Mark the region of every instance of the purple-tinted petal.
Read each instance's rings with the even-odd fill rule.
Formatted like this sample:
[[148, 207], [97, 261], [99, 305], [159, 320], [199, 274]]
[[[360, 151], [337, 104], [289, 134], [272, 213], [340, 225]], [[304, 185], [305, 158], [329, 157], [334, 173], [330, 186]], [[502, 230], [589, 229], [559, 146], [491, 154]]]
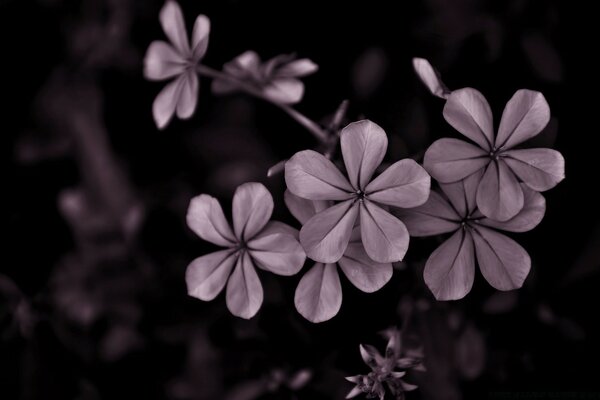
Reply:
[[476, 200], [477, 190], [484, 173], [484, 169], [480, 169], [462, 180], [451, 183], [441, 183], [440, 186], [442, 190], [446, 195], [454, 208], [461, 217], [466, 217], [472, 214], [477, 207]]
[[455, 182], [464, 178], [485, 167], [490, 161], [489, 155], [485, 151], [478, 147], [458, 139], [444, 138], [436, 141], [428, 148], [425, 154], [423, 164], [425, 168], [435, 180], [446, 183]]
[[223, 289], [238, 257], [237, 253], [227, 250], [223, 250], [197, 258], [188, 265], [186, 272], [186, 282], [189, 295], [205, 301], [213, 300]]
[[346, 395], [345, 399], [350, 399], [362, 394], [363, 394], [363, 392], [361, 388], [357, 386], [356, 386]]
[[185, 75], [181, 75], [173, 81], [167, 84], [161, 91], [154, 100], [152, 109], [155, 122], [159, 129], [164, 129], [174, 115], [182, 88], [185, 81]]
[[557, 151], [550, 149], [539, 148], [533, 149], [512, 150], [502, 153], [505, 155], [504, 160], [511, 170], [526, 184], [534, 190], [539, 191], [545, 191], [555, 186], [565, 177], [564, 164], [565, 164], [563, 156]]
[[353, 190], [350, 184], [347, 180], [332, 162], [319, 153], [312, 150], [306, 150], [297, 153], [289, 160], [285, 164], [285, 178], [288, 189], [294, 194], [303, 198], [314, 200], [345, 200], [354, 196]]
[[360, 213], [360, 222], [362, 242], [369, 257], [373, 260], [382, 263], [394, 262], [402, 260], [408, 248], [409, 240], [409, 234], [404, 224], [397, 218], [370, 201], [365, 200], [361, 202]]
[[513, 147], [540, 133], [550, 120], [550, 110], [547, 102], [542, 93], [525, 89], [519, 89], [509, 101], [504, 109], [497, 136], [495, 143], [495, 148], [501, 148], [508, 149]]
[[474, 279], [475, 269], [475, 258], [471, 234], [467, 231], [462, 229], [456, 232], [433, 252], [427, 261], [424, 271], [424, 278], [425, 282], [437, 300], [455, 300], [463, 298], [471, 290]]
[[343, 257], [338, 262], [338, 264], [350, 282], [356, 287], [362, 291], [367, 293], [371, 293], [380, 289], [391, 279], [393, 272], [393, 268], [391, 263], [378, 263], [370, 259], [361, 243], [349, 243]]
[[479, 226], [472, 231], [478, 263], [482, 273], [486, 280], [495, 288], [499, 290], [509, 290], [516, 289], [521, 287], [530, 270], [531, 262], [528, 253], [517, 243], [513, 240], [503, 235], [485, 227]]
[[306, 258], [305, 252], [295, 236], [285, 233], [275, 233], [271, 229], [260, 233], [247, 243], [250, 254], [257, 266], [264, 269], [279, 275], [289, 276], [297, 273], [302, 267]]
[[195, 111], [198, 97], [199, 83], [198, 77], [194, 71], [188, 70], [183, 76], [181, 90], [177, 104], [176, 112], [178, 117], [181, 119], [187, 119], [191, 117]]
[[313, 323], [317, 323], [329, 320], [338, 313], [342, 302], [342, 291], [338, 273], [335, 264], [328, 264], [316, 263], [301, 279], [295, 292], [295, 296], [294, 300], [296, 308], [302, 316]]
[[368, 184], [365, 191], [370, 200], [396, 207], [409, 208], [415, 207], [425, 203], [429, 195], [430, 189], [430, 177], [423, 167], [411, 159], [404, 159], [395, 163], [388, 168], [380, 175]]
[[200, 237], [205, 240], [218, 245], [228, 247], [234, 245], [237, 241], [225, 217], [222, 209], [217, 199], [206, 194], [202, 194], [191, 199], [186, 217], [187, 225]]
[[236, 265], [227, 285], [226, 296], [226, 303], [228, 308], [233, 315], [246, 319], [250, 319], [256, 314], [263, 302], [263, 289], [261, 283], [248, 253], [244, 251], [238, 258]]
[[376, 169], [381, 163], [386, 153], [388, 140], [384, 131], [381, 127], [369, 120], [364, 120], [348, 124], [341, 132], [341, 147], [344, 161], [351, 184], [355, 190], [364, 190]]
[[298, 239], [299, 234], [298, 230], [285, 223], [277, 221], [269, 221], [265, 227], [260, 231], [259, 235], [265, 235], [277, 233], [287, 234], [292, 236]]
[[300, 232], [300, 241], [305, 250], [308, 257], [316, 261], [327, 263], [333, 263], [338, 261], [342, 256], [347, 247], [358, 212], [358, 204], [353, 200], [349, 200], [327, 209], [317, 214], [308, 221], [302, 228]]
[[276, 71], [276, 76], [280, 78], [294, 78], [303, 77], [315, 73], [318, 69], [318, 65], [311, 60], [307, 58], [303, 58], [292, 61], [284, 65]]
[[432, 191], [426, 203], [416, 208], [395, 210], [394, 214], [399, 217], [406, 227], [411, 236], [419, 237], [436, 235], [457, 230], [460, 226], [461, 217], [457, 213], [443, 196], [436, 192]]
[[180, 74], [185, 70], [185, 61], [171, 45], [163, 41], [154, 41], [149, 46], [144, 59], [144, 78], [151, 80], [163, 80], [171, 78]]
[[431, 65], [428, 60], [421, 58], [413, 58], [413, 68], [421, 80], [433, 95], [445, 99], [450, 95], [450, 91], [442, 81], [438, 73]]
[[374, 367], [382, 365], [385, 361], [383, 357], [375, 347], [371, 345], [365, 344], [359, 344], [359, 350], [364, 363], [370, 367]]
[[317, 213], [333, 205], [333, 202], [321, 200], [316, 201], [305, 199], [297, 196], [288, 190], [286, 190], [284, 194], [284, 200], [286, 205], [291, 213], [301, 224], [305, 223]]
[[174, 46], [180, 53], [182, 55], [188, 55], [190, 52], [189, 42], [187, 37], [184, 19], [180, 6], [174, 1], [168, 0], [160, 11], [159, 17], [163, 30]]
[[[259, 79], [259, 75], [260, 59], [257, 53], [253, 51], [246, 51], [224, 65], [223, 68], [224, 72], [236, 79], [242, 81]], [[235, 80], [221, 79], [215, 79], [212, 83], [212, 88], [213, 93], [218, 95], [231, 93], [239, 89], [239, 86]]]
[[524, 205], [520, 212], [515, 216], [507, 221], [502, 222], [493, 220], [488, 218], [484, 218], [478, 221], [480, 224], [507, 231], [516, 232], [525, 232], [530, 230], [537, 226], [544, 217], [546, 206], [544, 197], [539, 193], [529, 188], [525, 185], [521, 184], [524, 196]]
[[240, 185], [236, 190], [233, 198], [232, 211], [234, 232], [239, 240], [250, 240], [259, 232], [263, 229], [271, 217], [273, 209], [273, 200], [270, 193], [262, 183], [251, 182]]
[[482, 178], [477, 191], [477, 205], [480, 211], [489, 218], [499, 221], [505, 221], [515, 216], [523, 208], [524, 197], [521, 187], [516, 177], [505, 164], [502, 160], [490, 162]]
[[302, 99], [304, 92], [304, 85], [300, 80], [293, 78], [276, 78], [269, 82], [263, 89], [263, 95], [268, 99], [276, 103], [287, 104], [293, 104], [297, 103]]
[[494, 141], [492, 112], [488, 103], [484, 96], [477, 90], [470, 88], [463, 88], [452, 92], [447, 99], [443, 112], [446, 121], [458, 131], [476, 143], [483, 149], [490, 151]]
[[192, 41], [191, 46], [193, 59], [198, 62], [205, 54], [207, 50], [209, 40], [210, 26], [210, 21], [208, 17], [204, 15], [199, 15], [196, 19], [194, 25], [192, 33]]

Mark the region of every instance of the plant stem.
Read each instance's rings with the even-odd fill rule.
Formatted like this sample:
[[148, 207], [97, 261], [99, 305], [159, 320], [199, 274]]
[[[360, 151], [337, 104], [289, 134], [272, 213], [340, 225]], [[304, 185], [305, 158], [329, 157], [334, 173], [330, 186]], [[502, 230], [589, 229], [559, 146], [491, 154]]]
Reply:
[[305, 128], [322, 143], [327, 143], [329, 140], [329, 134], [315, 122], [298, 111], [288, 105], [276, 102], [263, 95], [263, 93], [245, 82], [220, 71], [211, 68], [204, 65], [198, 65], [196, 71], [201, 75], [216, 79], [223, 79], [234, 83], [241, 90], [251, 95], [271, 103], [279, 108], [287, 114], [293, 119]]

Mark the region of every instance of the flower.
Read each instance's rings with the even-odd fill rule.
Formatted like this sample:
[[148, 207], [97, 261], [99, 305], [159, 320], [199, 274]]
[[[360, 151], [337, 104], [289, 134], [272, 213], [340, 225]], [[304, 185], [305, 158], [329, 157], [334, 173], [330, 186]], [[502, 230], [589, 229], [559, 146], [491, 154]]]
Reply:
[[430, 64], [428, 60], [421, 58], [412, 58], [413, 68], [423, 83], [434, 96], [444, 99], [447, 99], [451, 92], [441, 79], [439, 72]]
[[230, 80], [222, 79], [217, 79], [213, 81], [212, 89], [215, 94], [227, 94], [238, 90], [239, 86], [236, 81], [249, 85], [267, 99], [277, 103], [286, 104], [293, 104], [298, 102], [302, 99], [304, 92], [304, 84], [298, 79], [318, 71], [318, 66], [308, 58], [296, 59], [294, 55], [280, 55], [262, 63], [257, 53], [253, 51], [246, 51], [224, 65], [223, 70], [234, 79]]
[[222, 290], [227, 282], [226, 302], [229, 309], [236, 316], [248, 319], [255, 315], [263, 302], [263, 290], [254, 266], [281, 275], [287, 276], [296, 274], [304, 263], [306, 256], [296, 237], [297, 231], [289, 226], [280, 222], [269, 222], [273, 208], [273, 199], [267, 189], [260, 183], [245, 183], [237, 188], [233, 198], [233, 232], [225, 217], [219, 202], [213, 197], [203, 194], [192, 199], [187, 214], [187, 225], [202, 239], [227, 248], [198, 258], [189, 263], [186, 273], [186, 281], [189, 295], [207, 301], [214, 299]]
[[170, 42], [160, 41], [155, 41], [150, 44], [144, 59], [144, 76], [150, 80], [161, 81], [174, 78], [157, 96], [153, 104], [153, 116], [159, 129], [164, 129], [175, 113], [181, 119], [187, 119], [192, 116], [196, 108], [199, 86], [199, 81], [195, 69], [199, 62], [204, 56], [207, 50], [210, 27], [210, 21], [205, 15], [199, 15], [195, 21], [191, 38], [191, 47], [188, 39], [185, 24], [181, 9], [175, 1], [168, 0], [160, 11], [160, 20], [162, 27]]
[[345, 378], [356, 385], [346, 396], [347, 399], [355, 397], [363, 392], [367, 398], [373, 398], [377, 397], [381, 400], [385, 398], [385, 385], [396, 399], [404, 399], [404, 392], [415, 390], [418, 386], [407, 382], [403, 379], [408, 370], [424, 371], [423, 356], [420, 350], [411, 349], [405, 352], [402, 347], [401, 332], [397, 329], [393, 328], [385, 332], [388, 339], [385, 355], [383, 357], [374, 346], [368, 345], [360, 345], [359, 347], [362, 359], [372, 370], [366, 375], [358, 375]]
[[[338, 266], [352, 284], [360, 290], [367, 293], [372, 293], [382, 288], [392, 278], [393, 270], [391, 263], [379, 263], [372, 261], [366, 253], [360, 239], [360, 229], [355, 227], [343, 256], [335, 263], [316, 263], [302, 276], [295, 293], [295, 306], [299, 313], [308, 320], [315, 323], [322, 322], [330, 319], [338, 313], [342, 302], [342, 290], [338, 270]], [[318, 212], [332, 206], [332, 201], [313, 201], [301, 198], [286, 190], [285, 195], [285, 202], [292, 215], [301, 223], [305, 223]]]
[[517, 243], [494, 229], [512, 232], [524, 232], [532, 229], [539, 224], [545, 214], [545, 201], [544, 197], [524, 184], [519, 184], [524, 196], [524, 205], [519, 213], [507, 221], [496, 221], [486, 217], [477, 209], [476, 201], [478, 183], [484, 171], [479, 170], [462, 181], [449, 184], [441, 184], [441, 192], [432, 191], [429, 200], [421, 206], [413, 209], [398, 211], [412, 236], [428, 236], [452, 232], [452, 236], [436, 249], [427, 260], [424, 271], [425, 282], [437, 300], [455, 300], [464, 297], [471, 289], [474, 279], [476, 259], [484, 278], [496, 289], [505, 291], [520, 288], [529, 272], [531, 264], [529, 254]]
[[470, 87], [454, 91], [448, 96], [443, 113], [447, 122], [457, 130], [475, 143], [476, 145], [458, 139], [446, 138], [440, 139], [433, 143], [425, 153], [424, 166], [433, 178], [443, 183], [456, 182], [480, 170], [485, 170], [477, 189], [476, 200], [478, 208], [486, 216], [497, 221], [506, 221], [517, 215], [524, 205], [524, 193], [519, 180], [535, 191], [544, 191], [553, 187], [564, 178], [564, 160], [561, 154], [555, 150], [539, 148], [531, 149], [515, 149], [516, 146], [537, 135], [548, 123], [550, 116], [549, 107], [543, 95], [539, 92], [523, 89], [517, 91], [507, 104], [504, 110], [497, 134], [493, 131], [491, 110], [486, 100], [480, 92]]
[[361, 240], [369, 257], [376, 262], [385, 263], [402, 260], [408, 247], [409, 235], [403, 223], [383, 208], [389, 206], [409, 208], [423, 204], [429, 195], [430, 177], [424, 169], [411, 159], [399, 160], [373, 180], [373, 174], [384, 158], [387, 147], [387, 137], [382, 128], [367, 119], [349, 124], [341, 131], [341, 149], [349, 180], [342, 174], [330, 160], [315, 151], [307, 150], [296, 153], [285, 165], [285, 178], [288, 189], [294, 194], [302, 198], [319, 201], [325, 200], [341, 202], [319, 212], [305, 223], [300, 232], [300, 240], [309, 257], [313, 260], [328, 264], [336, 262], [342, 257], [349, 243], [355, 222], [360, 219]]

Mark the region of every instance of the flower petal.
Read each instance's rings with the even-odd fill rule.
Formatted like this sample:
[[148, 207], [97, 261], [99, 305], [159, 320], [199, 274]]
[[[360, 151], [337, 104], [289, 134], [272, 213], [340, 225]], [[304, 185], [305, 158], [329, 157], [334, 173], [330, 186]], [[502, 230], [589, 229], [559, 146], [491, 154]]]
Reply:
[[233, 199], [233, 224], [236, 237], [241, 240], [250, 240], [259, 232], [263, 229], [271, 217], [274, 205], [272, 196], [263, 184], [254, 182], [250, 182], [240, 185], [236, 190]]
[[144, 76], [146, 79], [159, 81], [171, 78], [184, 72], [185, 68], [185, 61], [171, 45], [163, 41], [154, 41], [149, 46], [144, 59]]
[[411, 159], [404, 159], [393, 164], [380, 175], [368, 184], [365, 191], [370, 200], [395, 207], [410, 208], [418, 206], [426, 202], [430, 191], [430, 177], [423, 167]]
[[265, 227], [260, 231], [260, 235], [265, 235], [277, 233], [287, 234], [292, 236], [298, 239], [299, 231], [289, 225], [279, 221], [269, 221]]
[[391, 263], [377, 263], [370, 259], [361, 243], [349, 243], [343, 257], [338, 262], [338, 264], [350, 282], [360, 290], [367, 293], [371, 293], [380, 289], [391, 279], [393, 272], [393, 268]]
[[293, 104], [297, 103], [302, 99], [304, 92], [304, 85], [300, 80], [293, 78], [278, 78], [270, 81], [263, 89], [263, 95], [268, 99], [276, 103], [287, 104]]
[[477, 206], [476, 201], [477, 190], [484, 173], [484, 169], [480, 169], [462, 180], [451, 183], [441, 183], [440, 186], [442, 190], [446, 195], [459, 216], [465, 218], [472, 214], [475, 210]]
[[424, 166], [434, 179], [446, 183], [455, 182], [464, 178], [485, 167], [490, 161], [489, 155], [483, 150], [478, 147], [458, 139], [444, 138], [436, 141], [428, 148], [424, 156]]
[[420, 237], [437, 235], [443, 233], [451, 232], [457, 230], [460, 226], [461, 217], [457, 213], [443, 196], [436, 192], [432, 191], [426, 203], [416, 208], [394, 210], [394, 214], [404, 223], [411, 236]]
[[270, 230], [260, 233], [247, 243], [250, 255], [258, 267], [280, 275], [288, 276], [296, 274], [302, 267], [305, 261], [306, 257], [304, 250], [298, 241], [293, 235], [286, 233], [276, 233]]
[[327, 263], [337, 262], [342, 256], [349, 242], [353, 227], [358, 214], [358, 204], [353, 200], [349, 200], [331, 207], [317, 214], [308, 221], [302, 228], [300, 232], [300, 241], [305, 250], [308, 257], [316, 261]]
[[324, 157], [323, 155], [312, 150], [306, 150], [297, 153], [289, 160], [285, 164], [285, 178], [288, 189], [294, 194], [303, 198], [314, 200], [345, 200], [354, 196], [353, 190], [348, 181], [331, 161]]
[[193, 59], [197, 62], [204, 56], [207, 50], [209, 40], [210, 26], [210, 21], [208, 17], [204, 15], [199, 15], [196, 19], [194, 25], [192, 33], [192, 42], [191, 46]]
[[177, 115], [180, 119], [187, 119], [192, 116], [196, 108], [198, 98], [199, 82], [198, 77], [192, 70], [188, 70], [183, 76], [182, 86], [176, 109]]
[[311, 60], [307, 58], [302, 58], [290, 62], [280, 67], [276, 72], [276, 76], [279, 78], [297, 78], [306, 76], [315, 73], [318, 69], [318, 65]]
[[180, 75], [179, 77], [165, 86], [154, 100], [152, 109], [155, 122], [159, 129], [164, 129], [174, 115], [179, 99], [179, 98], [185, 79], [185, 75]]
[[340, 311], [342, 300], [342, 290], [337, 269], [335, 264], [328, 264], [316, 263], [301, 279], [296, 289], [294, 301], [296, 308], [301, 315], [308, 320], [314, 323], [324, 322], [335, 316]]
[[361, 202], [360, 213], [360, 221], [362, 242], [369, 257], [373, 260], [382, 263], [394, 262], [402, 260], [408, 248], [409, 240], [409, 234], [404, 224], [400, 220], [367, 199]]
[[449, 95], [450, 91], [442, 81], [438, 72], [431, 65], [428, 60], [421, 58], [413, 58], [413, 67], [420, 79], [422, 81], [432, 94], [440, 98], [446, 99]]
[[226, 294], [226, 305], [233, 315], [246, 319], [250, 319], [256, 314], [263, 302], [263, 289], [261, 283], [248, 253], [245, 252], [239, 256], [234, 270], [228, 282]]
[[163, 30], [174, 46], [180, 53], [182, 55], [189, 55], [190, 49], [183, 16], [181, 9], [178, 3], [172, 0], [168, 0], [160, 11], [159, 17]]
[[447, 99], [443, 112], [444, 117], [448, 123], [461, 133], [476, 143], [483, 149], [490, 151], [494, 141], [492, 112], [488, 103], [484, 96], [477, 90], [470, 88], [463, 88], [452, 92]]
[[502, 160], [490, 162], [478, 187], [476, 199], [479, 210], [487, 217], [499, 221], [505, 221], [513, 217], [522, 209], [524, 200], [523, 192], [519, 183], [515, 176]]
[[376, 169], [381, 163], [386, 153], [388, 141], [384, 130], [378, 125], [369, 120], [364, 120], [348, 124], [341, 132], [341, 148], [344, 161], [351, 184], [355, 190], [364, 190]]
[[[244, 81], [249, 79], [254, 80], [259, 79], [260, 75], [259, 69], [260, 63], [260, 58], [256, 52], [249, 50], [239, 55], [232, 60], [224, 64], [223, 69], [225, 73], [238, 80]], [[215, 79], [212, 83], [212, 88], [213, 93], [218, 95], [231, 93], [239, 89], [239, 85], [234, 80], [220, 79]]]
[[490, 227], [513, 232], [525, 232], [531, 230], [539, 224], [543, 218], [545, 213], [546, 205], [544, 197], [539, 193], [529, 188], [525, 185], [521, 184], [522, 189], [524, 196], [524, 205], [520, 212], [512, 218], [503, 222], [493, 220], [485, 217], [477, 222], [481, 224]]
[[435, 250], [428, 259], [423, 273], [425, 282], [437, 300], [455, 300], [463, 298], [471, 289], [473, 284], [475, 271], [475, 257], [472, 237], [468, 231], [461, 229], [455, 233]]
[[202, 239], [221, 246], [233, 246], [237, 241], [225, 217], [222, 209], [217, 199], [206, 194], [202, 194], [191, 199], [186, 216], [187, 225]]
[[294, 194], [287, 189], [284, 194], [284, 200], [287, 207], [291, 213], [301, 224], [305, 223], [316, 214], [321, 211], [332, 206], [334, 204], [330, 201], [316, 200], [315, 201], [302, 198]]
[[223, 289], [238, 257], [237, 253], [230, 250], [222, 250], [197, 258], [190, 263], [186, 270], [186, 282], [189, 295], [205, 301], [213, 300]]
[[496, 148], [508, 149], [513, 147], [540, 133], [550, 120], [550, 110], [547, 102], [542, 93], [525, 89], [519, 89], [513, 96], [506, 105], [503, 113], [495, 143]]
[[550, 149], [538, 148], [534, 149], [511, 150], [503, 153], [505, 155], [504, 160], [511, 170], [526, 184], [534, 190], [539, 191], [544, 191], [552, 188], [565, 178], [564, 166], [565, 162], [563, 156], [557, 151]]
[[530, 270], [531, 262], [529, 255], [520, 245], [513, 240], [503, 235], [485, 227], [479, 226], [472, 231], [478, 263], [483, 275], [490, 285], [499, 290], [509, 290], [516, 289], [521, 287]]

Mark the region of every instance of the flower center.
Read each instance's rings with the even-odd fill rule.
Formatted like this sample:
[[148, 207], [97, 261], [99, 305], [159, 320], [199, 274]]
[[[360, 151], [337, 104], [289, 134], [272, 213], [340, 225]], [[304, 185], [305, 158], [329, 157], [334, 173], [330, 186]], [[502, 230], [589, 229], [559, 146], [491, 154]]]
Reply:
[[366, 197], [366, 193], [359, 189], [355, 192], [356, 196], [357, 197], [359, 201], [363, 201]]
[[496, 161], [499, 159], [501, 150], [494, 147], [489, 153], [489, 157], [493, 160]]

